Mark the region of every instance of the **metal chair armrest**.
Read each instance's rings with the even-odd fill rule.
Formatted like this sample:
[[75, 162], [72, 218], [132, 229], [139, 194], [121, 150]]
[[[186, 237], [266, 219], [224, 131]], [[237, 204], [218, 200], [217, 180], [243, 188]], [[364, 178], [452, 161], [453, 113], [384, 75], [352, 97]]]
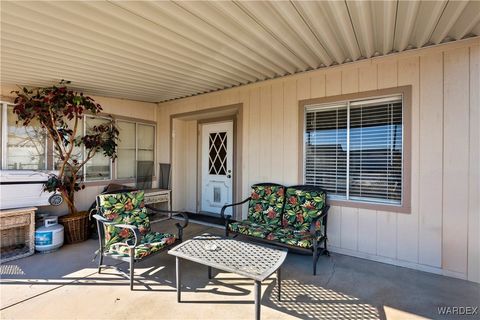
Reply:
[[183, 224], [177, 223], [179, 222], [175, 223], [176, 229], [177, 227], [178, 233], [177, 237], [181, 242], [183, 239], [183, 229], [184, 229], [188, 226], [189, 220], [189, 219], [186, 213], [184, 212], [179, 212], [176, 214], [179, 214], [183, 216], [184, 222]]
[[98, 222], [109, 225], [109, 224], [113, 224], [114, 223], [109, 220], [98, 214], [94, 214], [92, 217], [96, 219]]
[[134, 233], [135, 241], [133, 245], [127, 243], [129, 248], [135, 248], [140, 244], [142, 236], [137, 226], [125, 224], [118, 224], [107, 219], [97, 214], [93, 215], [93, 217], [98, 221], [96, 222], [101, 223], [105, 225], [112, 226], [118, 228], [125, 228], [130, 230]]
[[228, 219], [232, 216], [230, 215], [225, 215], [225, 210], [229, 207], [238, 206], [236, 205], [241, 205], [251, 200], [251, 197], [248, 197], [248, 198], [240, 202], [236, 203], [234, 203], [226, 205], [223, 206], [220, 213], [221, 214], [221, 218], [226, 219]]
[[154, 206], [146, 205], [145, 207], [150, 210], [154, 212], [168, 213], [177, 214], [182, 216], [184, 220], [184, 224], [176, 223], [175, 225], [178, 230], [178, 233], [177, 238], [181, 240], [182, 240], [183, 234], [183, 229], [187, 227], [189, 222], [189, 219], [186, 213], [181, 211], [169, 210], [165, 210], [153, 207]]

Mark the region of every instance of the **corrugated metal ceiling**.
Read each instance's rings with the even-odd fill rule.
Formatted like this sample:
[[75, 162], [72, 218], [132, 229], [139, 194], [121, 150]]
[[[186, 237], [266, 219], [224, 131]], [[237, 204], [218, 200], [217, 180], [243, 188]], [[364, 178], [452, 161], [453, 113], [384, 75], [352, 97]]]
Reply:
[[214, 2], [182, 1], [168, 2], [141, 1], [1, 1], [1, 84], [49, 85], [61, 79], [71, 80], [75, 86], [92, 94], [146, 101], [159, 102], [240, 85], [294, 73], [440, 43], [480, 35], [480, 1], [340, 1]]

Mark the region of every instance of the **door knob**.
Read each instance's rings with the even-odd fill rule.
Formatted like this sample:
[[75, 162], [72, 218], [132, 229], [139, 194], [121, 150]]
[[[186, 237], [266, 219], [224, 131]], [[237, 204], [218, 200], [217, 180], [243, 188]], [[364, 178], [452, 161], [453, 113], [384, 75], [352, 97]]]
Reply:
[[229, 174], [228, 173], [227, 178], [231, 178], [231, 175]]

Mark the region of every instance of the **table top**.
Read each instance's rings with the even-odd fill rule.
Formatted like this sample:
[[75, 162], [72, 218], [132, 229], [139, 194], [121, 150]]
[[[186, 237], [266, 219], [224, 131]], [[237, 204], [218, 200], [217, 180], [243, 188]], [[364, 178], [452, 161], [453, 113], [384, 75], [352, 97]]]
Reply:
[[16, 208], [4, 209], [0, 210], [0, 214], [3, 216], [4, 215], [14, 215], [21, 214], [30, 213], [37, 210], [37, 208], [35, 207], [24, 207], [22, 208]]
[[[262, 281], [267, 278], [281, 266], [287, 255], [287, 250], [242, 241], [208, 234], [203, 234], [184, 242], [173, 248], [168, 253], [177, 257], [192, 261], [218, 269], [247, 277], [258, 281]], [[217, 246], [214, 251], [212, 246]]]

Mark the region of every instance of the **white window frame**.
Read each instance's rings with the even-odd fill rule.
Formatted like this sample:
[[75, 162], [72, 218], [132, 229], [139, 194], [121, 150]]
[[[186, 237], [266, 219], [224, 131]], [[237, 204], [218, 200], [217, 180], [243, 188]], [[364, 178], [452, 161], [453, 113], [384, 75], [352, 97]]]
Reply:
[[[156, 156], [157, 142], [157, 127], [155, 123], [148, 122], [140, 120], [121, 118], [116, 118], [116, 122], [118, 126], [118, 122], [124, 122], [131, 123], [135, 124], [135, 164], [138, 160], [138, 129], [139, 125], [144, 125], [153, 127], [154, 134], [153, 151], [153, 158], [154, 166], [153, 170], [154, 176], [151, 178], [155, 181], [157, 174], [156, 160], [157, 154]], [[116, 178], [120, 181], [135, 182], [137, 178], [137, 166], [135, 166], [134, 171], [134, 178]], [[115, 177], [118, 177], [118, 161], [115, 161]]]
[[[86, 183], [91, 183], [109, 181], [113, 180], [113, 162], [111, 158], [109, 158], [109, 175], [108, 179], [103, 179], [87, 180], [87, 163], [82, 169], [83, 182]], [[110, 120], [110, 118], [108, 117], [103, 116], [99, 115], [90, 115], [88, 114], [83, 116], [82, 120], [83, 124], [83, 135], [85, 135], [87, 131], [87, 118], [98, 119], [103, 119]], [[85, 147], [86, 146], [82, 144], [82, 158], [85, 159], [87, 152]]]
[[[0, 101], [0, 111], [2, 114], [0, 126], [1, 132], [1, 144], [2, 152], [0, 161], [2, 162], [0, 166], [1, 170], [10, 170], [8, 167], [8, 147], [7, 149], [8, 143], [8, 107], [14, 105], [13, 103], [2, 101]], [[49, 139], [48, 136], [45, 140], [45, 156], [44, 154], [45, 159], [44, 164], [45, 162], [45, 167], [41, 169], [36, 170], [28, 169], [17, 169], [25, 172], [30, 171], [48, 171], [48, 149]]]
[[[7, 150], [8, 136], [8, 106], [13, 106], [14, 104], [10, 102], [0, 101], [0, 111], [2, 116], [0, 125], [1, 143], [2, 152], [0, 160], [0, 170], [8, 170], [8, 154]], [[138, 125], [144, 125], [153, 127], [154, 136], [153, 153], [154, 171], [153, 182], [155, 181], [157, 174], [156, 160], [157, 156], [156, 152], [157, 148], [157, 126], [155, 122], [138, 119], [119, 116], [114, 116], [115, 122], [121, 121], [135, 124], [135, 163], [138, 159]], [[130, 183], [136, 181], [137, 168], [135, 167], [135, 178], [121, 179], [117, 178], [118, 162], [111, 159], [109, 163], [110, 173], [108, 179], [94, 180], [86, 180], [86, 167], [83, 168], [82, 176], [84, 185], [104, 185], [110, 182], [119, 182]], [[56, 158], [52, 142], [48, 136], [45, 142], [46, 149], [45, 156], [45, 168], [38, 170], [23, 169], [25, 171], [52, 171], [53, 169]], [[111, 119], [103, 114], [97, 115], [85, 114], [82, 119], [82, 124], [83, 134], [86, 134], [87, 124], [87, 118], [96, 118]], [[86, 152], [85, 146], [82, 146], [82, 154], [83, 158], [85, 160]], [[48, 160], [51, 155], [50, 161]]]

